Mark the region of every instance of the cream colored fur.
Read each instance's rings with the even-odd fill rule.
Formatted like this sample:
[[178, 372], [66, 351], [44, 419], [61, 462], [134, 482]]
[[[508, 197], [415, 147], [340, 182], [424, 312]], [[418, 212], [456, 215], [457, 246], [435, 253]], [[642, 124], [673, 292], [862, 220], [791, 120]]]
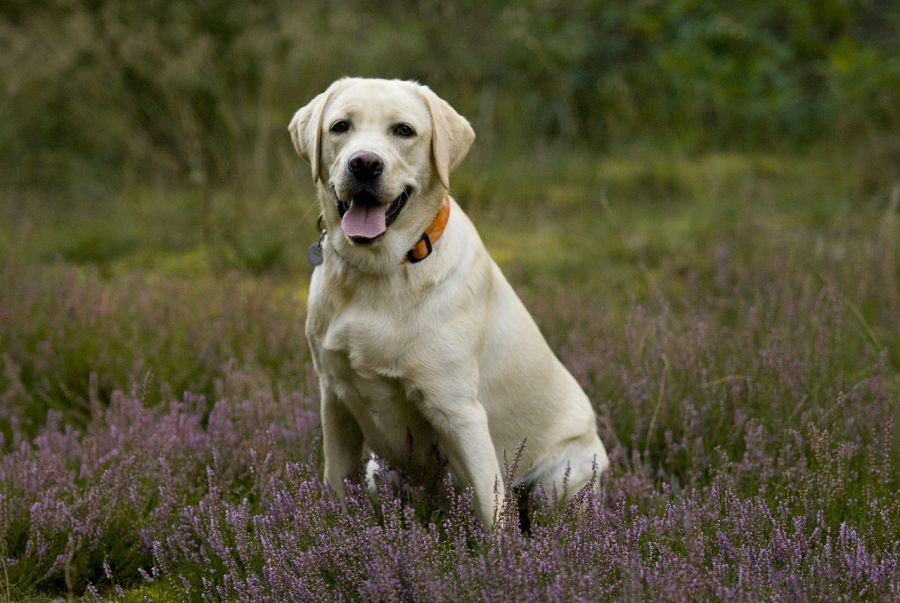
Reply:
[[[521, 443], [526, 442], [515, 480], [543, 486], [568, 498], [608, 466], [607, 454], [597, 434], [593, 409], [581, 388], [548, 347], [539, 329], [485, 248], [473, 224], [454, 201], [445, 232], [428, 258], [415, 264], [402, 261], [437, 213], [449, 184], [449, 174], [465, 156], [475, 136], [467, 121], [427, 87], [407, 81], [347, 78], [336, 82], [296, 113], [289, 128], [296, 150], [310, 162], [326, 227], [323, 264], [314, 270], [311, 282], [306, 331], [320, 383], [326, 481], [343, 497], [345, 479], [357, 473], [365, 446], [407, 475], [433, 475], [440, 466], [437, 456], [444, 457], [457, 484], [473, 488], [477, 515], [488, 527], [494, 523], [505, 489], [502, 471], [504, 459], [512, 459]], [[343, 234], [336, 199], [345, 199], [351, 185], [347, 164], [351, 153], [371, 151], [384, 159], [383, 187], [385, 204], [409, 187], [413, 192], [398, 218], [375, 243], [361, 247]], [[391, 128], [402, 121], [416, 129], [415, 138], [398, 137]], [[352, 125], [347, 133], [332, 133], [329, 127], [340, 119]]]

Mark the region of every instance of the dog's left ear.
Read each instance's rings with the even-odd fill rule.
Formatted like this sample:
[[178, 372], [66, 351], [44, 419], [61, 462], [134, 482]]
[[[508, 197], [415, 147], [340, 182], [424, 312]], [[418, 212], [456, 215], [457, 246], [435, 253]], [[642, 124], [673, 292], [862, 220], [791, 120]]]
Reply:
[[441, 183], [445, 189], [449, 191], [449, 174], [465, 157], [475, 138], [475, 133], [467, 120], [458, 113], [447, 103], [426, 86], [422, 85], [420, 89], [431, 114], [432, 126], [432, 155], [436, 171]]
[[314, 184], [320, 177], [320, 164], [322, 129], [322, 123], [325, 107], [333, 89], [329, 87], [326, 91], [319, 94], [311, 101], [295, 113], [288, 127], [294, 147], [299, 155], [311, 165], [312, 176]]

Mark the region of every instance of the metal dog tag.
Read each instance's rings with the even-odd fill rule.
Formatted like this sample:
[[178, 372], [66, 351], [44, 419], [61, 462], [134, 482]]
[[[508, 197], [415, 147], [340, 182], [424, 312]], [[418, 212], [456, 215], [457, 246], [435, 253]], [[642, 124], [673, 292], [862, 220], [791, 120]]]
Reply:
[[315, 267], [321, 265], [323, 262], [323, 251], [321, 241], [317, 241], [310, 246], [307, 251], [307, 258], [311, 266]]
[[323, 215], [320, 213], [317, 219], [316, 228], [319, 233], [319, 237], [317, 241], [310, 246], [307, 251], [307, 258], [310, 264], [314, 268], [322, 264], [324, 257], [322, 244], [327, 233], [327, 232], [324, 226]]

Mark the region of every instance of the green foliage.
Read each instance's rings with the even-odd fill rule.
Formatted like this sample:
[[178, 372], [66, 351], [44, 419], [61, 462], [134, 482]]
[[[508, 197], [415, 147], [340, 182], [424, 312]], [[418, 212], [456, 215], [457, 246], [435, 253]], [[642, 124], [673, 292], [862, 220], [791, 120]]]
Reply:
[[296, 169], [284, 130], [293, 111], [334, 79], [346, 75], [416, 78], [437, 89], [475, 123], [481, 154], [501, 145], [528, 150], [548, 143], [600, 147], [638, 139], [662, 140], [691, 148], [788, 146], [822, 138], [861, 139], [900, 127], [900, 12], [889, 3], [860, 3], [835, 0], [810, 4], [773, 0], [724, 4], [710, 0], [616, 2], [389, 2], [383, 3], [268, 0], [256, 3], [52, 0], [30, 3], [6, 3], [0, 10], [0, 73], [7, 85], [0, 99], [0, 157], [6, 184], [73, 188], [89, 196], [118, 180], [214, 187], [227, 183], [252, 191], [269, 191]]

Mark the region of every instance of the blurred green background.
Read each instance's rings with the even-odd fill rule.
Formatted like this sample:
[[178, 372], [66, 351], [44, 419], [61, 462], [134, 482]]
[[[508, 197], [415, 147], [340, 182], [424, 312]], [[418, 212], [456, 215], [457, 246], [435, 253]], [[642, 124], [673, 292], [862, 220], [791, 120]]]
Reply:
[[[850, 296], [864, 336], [900, 367], [900, 282], [897, 225], [900, 200], [900, 3], [889, 1], [640, 1], [402, 2], [320, 1], [6, 0], [0, 6], [0, 311], [1, 390], [34, 393], [30, 412], [38, 424], [47, 406], [68, 409], [86, 405], [91, 374], [102, 393], [138, 382], [152, 369], [165, 396], [185, 390], [210, 392], [223, 363], [259, 348], [276, 379], [307, 379], [289, 362], [235, 332], [228, 341], [211, 338], [234, 291], [255, 290], [302, 313], [309, 271], [304, 250], [316, 238], [314, 192], [307, 165], [295, 155], [285, 127], [296, 110], [338, 77], [349, 75], [413, 78], [427, 84], [471, 120], [479, 138], [452, 180], [453, 193], [473, 217], [494, 257], [528, 302], [554, 289], [576, 291], [616, 318], [648, 299], [690, 315], [692, 304], [730, 307], [715, 279], [724, 257], [754, 281], [795, 268], [808, 288], [830, 283]], [[79, 322], [66, 313], [96, 295], [96, 317]], [[153, 348], [154, 360], [135, 361]]]
[[491, 162], [497, 154], [574, 148], [606, 153], [639, 144], [694, 152], [706, 149], [798, 150], [823, 139], [867, 144], [898, 131], [900, 115], [900, 4], [888, 0], [799, 2], [770, 0], [725, 3], [706, 0], [646, 1], [388, 2], [263, 0], [258, 2], [134, 0], [6, 0], [0, 7], [0, 70], [4, 83], [0, 105], [0, 155], [4, 185], [95, 198], [138, 184], [180, 189], [227, 187], [264, 195], [294, 179], [299, 168], [286, 140], [285, 127], [294, 110], [341, 75], [413, 78], [428, 84], [470, 119], [478, 133], [477, 160]]

